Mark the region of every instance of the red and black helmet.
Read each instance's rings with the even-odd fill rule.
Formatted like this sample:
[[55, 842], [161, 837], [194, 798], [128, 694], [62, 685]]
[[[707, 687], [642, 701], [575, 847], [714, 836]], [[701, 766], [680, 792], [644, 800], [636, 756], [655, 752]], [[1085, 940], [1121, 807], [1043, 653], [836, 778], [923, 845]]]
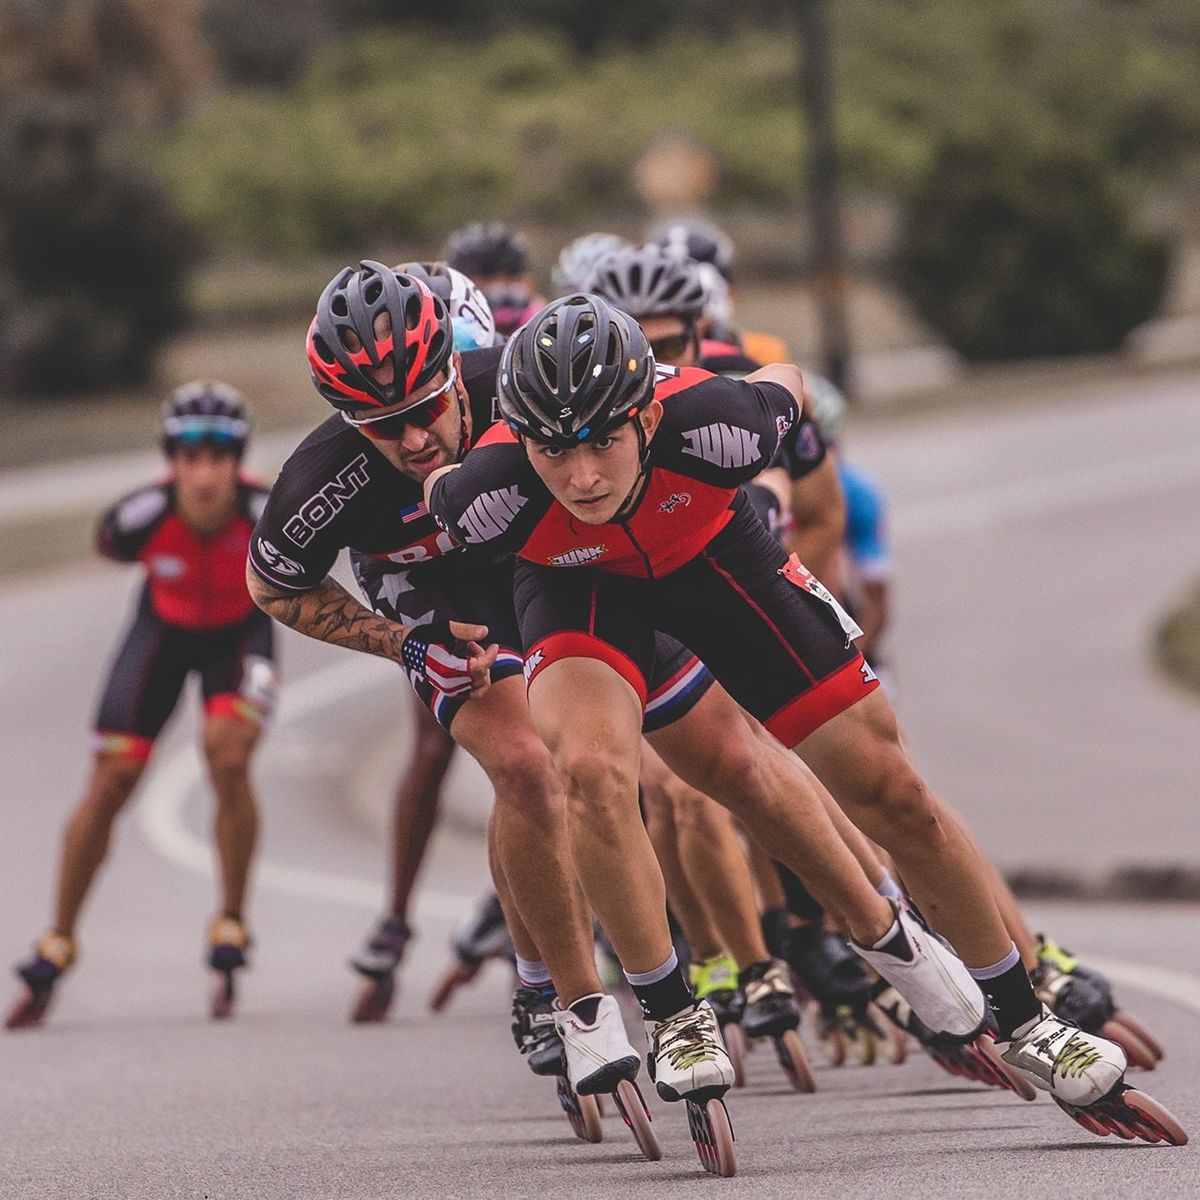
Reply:
[[[315, 387], [326, 400], [339, 409], [350, 411], [396, 405], [446, 370], [453, 350], [453, 334], [448, 306], [423, 281], [372, 260], [363, 260], [357, 269], [345, 268], [323, 290], [307, 338], [307, 355]], [[384, 386], [372, 379], [363, 368], [379, 366], [387, 354], [395, 354], [395, 372], [392, 383]], [[390, 317], [391, 330], [381, 339], [374, 330], [377, 317], [385, 311]]]

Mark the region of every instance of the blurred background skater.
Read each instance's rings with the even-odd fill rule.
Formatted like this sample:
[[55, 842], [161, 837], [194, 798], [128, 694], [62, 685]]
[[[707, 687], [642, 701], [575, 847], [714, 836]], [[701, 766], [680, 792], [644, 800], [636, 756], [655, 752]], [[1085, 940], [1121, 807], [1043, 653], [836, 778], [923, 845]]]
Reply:
[[198, 674], [204, 701], [202, 747], [216, 803], [213, 833], [220, 869], [219, 909], [208, 928], [208, 963], [218, 976], [211, 1009], [216, 1018], [232, 1014], [235, 972], [244, 966], [250, 939], [244, 919], [247, 883], [258, 830], [257, 806], [249, 775], [250, 759], [276, 699], [273, 623], [255, 606], [246, 589], [244, 565], [250, 534], [265, 502], [266, 489], [243, 475], [238, 468], [248, 440], [249, 424], [241, 395], [222, 382], [198, 381], [177, 388], [162, 406], [162, 447], [169, 463], [166, 478], [127, 494], [102, 516], [97, 534], [100, 553], [118, 562], [141, 562], [147, 575], [134, 619], [117, 652], [102, 695], [94, 733], [95, 762], [83, 799], [69, 817], [64, 836], [53, 922], [17, 971], [25, 986], [6, 1020], [10, 1029], [36, 1024], [45, 1015], [57, 980], [77, 957], [75, 934], [82, 905], [108, 849], [113, 823], [133, 792], [190, 673]]

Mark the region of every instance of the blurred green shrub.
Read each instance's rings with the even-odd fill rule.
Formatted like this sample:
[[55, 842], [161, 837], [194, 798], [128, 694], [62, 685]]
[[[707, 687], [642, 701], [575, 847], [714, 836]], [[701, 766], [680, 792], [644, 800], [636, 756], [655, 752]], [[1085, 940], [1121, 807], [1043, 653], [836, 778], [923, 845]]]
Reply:
[[920, 313], [965, 358], [982, 360], [1109, 351], [1158, 308], [1166, 281], [1167, 251], [1163, 241], [1136, 230], [1111, 174], [1093, 153], [1069, 144], [1040, 145], [1020, 133], [994, 131], [987, 140], [948, 137], [907, 198], [903, 229], [893, 262], [895, 278]]
[[5, 106], [0, 133], [0, 391], [42, 393], [91, 389], [144, 379], [158, 343], [183, 322], [183, 280], [195, 256], [196, 240], [162, 189], [127, 156], [112, 156], [96, 113], [78, 103], [29, 98]]

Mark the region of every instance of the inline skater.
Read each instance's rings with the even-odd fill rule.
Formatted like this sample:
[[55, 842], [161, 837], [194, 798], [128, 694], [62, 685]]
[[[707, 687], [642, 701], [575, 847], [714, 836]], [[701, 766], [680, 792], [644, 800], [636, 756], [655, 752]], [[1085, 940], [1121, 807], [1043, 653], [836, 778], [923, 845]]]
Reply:
[[8, 1017], [9, 1029], [37, 1023], [45, 1013], [58, 979], [76, 958], [76, 931], [81, 909], [108, 848], [112, 826], [143, 775], [155, 743], [175, 707], [188, 674], [198, 674], [204, 697], [202, 746], [216, 802], [214, 833], [220, 868], [220, 906], [209, 927], [209, 964], [219, 977], [212, 1014], [225, 1017], [233, 1010], [233, 973], [245, 964], [250, 939], [244, 920], [247, 881], [257, 834], [257, 806], [247, 769], [274, 700], [276, 684], [272, 625], [251, 602], [243, 579], [249, 535], [265, 501], [266, 489], [239, 472], [250, 429], [242, 398], [233, 388], [215, 381], [198, 381], [178, 387], [163, 405], [162, 446], [170, 468], [166, 479], [129, 493], [102, 516], [97, 533], [100, 553], [118, 562], [140, 562], [147, 571], [135, 618], [118, 650], [101, 698], [93, 739], [94, 762], [84, 796], [67, 821], [53, 924], [38, 942], [33, 956], [16, 968], [26, 988]]
[[[658, 363], [681, 368], [696, 366], [703, 348], [698, 328], [711, 294], [700, 267], [705, 265], [653, 242], [610, 252], [595, 264], [588, 287], [639, 322]], [[874, 1035], [865, 1019], [870, 985], [862, 961], [821, 928], [822, 912], [808, 897], [804, 908], [791, 907], [796, 920], [787, 921], [787, 936], [764, 943], [757, 913], [748, 913], [727, 900], [721, 907], [751, 923], [763, 957], [769, 954], [785, 959], [822, 1007], [822, 1040], [830, 1045], [843, 1034], [872, 1057]], [[771, 465], [746, 486], [748, 499], [767, 528], [794, 537], [797, 549], [821, 562], [841, 538], [843, 506], [832, 459], [827, 459], [811, 422], [802, 422], [808, 437], [790, 456], [791, 472]], [[707, 855], [699, 849], [699, 838], [691, 842], [681, 865], [709, 863], [710, 869], [695, 890], [699, 895], [720, 896], [727, 886], [736, 895], [751, 874], [740, 844], [714, 804], [686, 789], [673, 815], [676, 824], [688, 830], [697, 819], [706, 819]], [[865, 867], [870, 859], [856, 830], [843, 828], [843, 834]], [[767, 860], [758, 871], [760, 890], [774, 893], [769, 874], [776, 869]], [[793, 875], [780, 867], [787, 889], [794, 895], [807, 896]], [[680, 880], [667, 870], [669, 890], [679, 893]], [[730, 937], [738, 936], [736, 922], [725, 922]], [[662, 860], [665, 848], [661, 838], [654, 842]]]
[[[511, 602], [511, 566], [471, 573], [453, 540], [437, 528], [424, 507], [420, 484], [429, 472], [460, 457], [491, 420], [497, 350], [455, 351], [449, 309], [423, 280], [369, 260], [339, 273], [322, 292], [308, 335], [308, 360], [317, 391], [338, 410], [304, 439], [285, 463], [250, 543], [247, 576], [251, 596], [268, 615], [316, 639], [391, 659], [404, 667], [418, 695], [440, 725], [481, 764], [495, 791], [488, 853], [515, 946], [519, 983], [543, 992], [553, 979], [584, 994], [599, 986], [591, 956], [590, 917], [582, 904], [563, 848], [563, 796], [548, 755], [531, 725], [521, 683], [522, 662]], [[350, 548], [356, 579], [373, 608], [354, 598], [327, 574], [342, 548]], [[493, 642], [487, 651], [470, 639], [486, 635]]]
[[[858, 631], [822, 585], [775, 543], [749, 510], [738, 487], [769, 462], [778, 442], [798, 419], [805, 388], [799, 370], [787, 365], [769, 366], [741, 383], [693, 371], [657, 370], [646, 339], [634, 323], [598, 296], [582, 294], [555, 301], [536, 315], [507, 344], [499, 370], [498, 397], [504, 420], [459, 464], [434, 471], [425, 484], [429, 507], [446, 530], [483, 552], [516, 551], [520, 561], [514, 577], [533, 719], [566, 782], [573, 853], [581, 883], [626, 965], [657, 992], [639, 997], [652, 1020], [652, 1047], [660, 1094], [706, 1098], [728, 1086], [720, 1055], [700, 1051], [715, 1021], [692, 1003], [671, 951], [645, 832], [637, 818], [636, 785], [640, 718], [656, 626], [679, 637], [783, 745], [797, 748], [862, 827], [889, 850], [932, 924], [961, 949], [967, 964], [935, 1021], [973, 1041], [990, 1006], [1004, 1060], [1089, 1129], [1106, 1122], [1152, 1140], [1186, 1137], [1166, 1111], [1124, 1084], [1125, 1056], [1115, 1044], [1068, 1026], [1039, 1003], [966, 839], [920, 780], [900, 745], [892, 712], [872, 672], [851, 644]], [[884, 901], [893, 921], [876, 941], [839, 887], [855, 872], [854, 860], [826, 821], [819, 856], [803, 868], [813, 893], [846, 918], [858, 950], [882, 976], [909, 986], [937, 943]], [[711, 790], [723, 736], [714, 728], [709, 743], [655, 744], [673, 770]], [[804, 781], [804, 765], [781, 750], [749, 761], [781, 770], [783, 761]], [[814, 839], [825, 809], [814, 788], [808, 832]], [[570, 1061], [572, 1031], [560, 1024]], [[970, 982], [972, 976], [987, 993], [986, 1007]], [[943, 972], [960, 963], [938, 958]]]
[[525, 238], [500, 222], [471, 224], [450, 233], [441, 255], [447, 264], [472, 279], [484, 294], [493, 313], [496, 330], [505, 338], [544, 302], [535, 289], [529, 270], [529, 249]]

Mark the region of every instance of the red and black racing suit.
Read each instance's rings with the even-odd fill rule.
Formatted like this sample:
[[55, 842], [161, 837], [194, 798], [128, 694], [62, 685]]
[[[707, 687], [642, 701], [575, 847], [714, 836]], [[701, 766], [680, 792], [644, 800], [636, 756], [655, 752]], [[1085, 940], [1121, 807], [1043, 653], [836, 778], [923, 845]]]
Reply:
[[273, 623], [253, 604], [245, 585], [245, 560], [251, 532], [265, 501], [266, 487], [245, 478], [239, 480], [234, 515], [220, 532], [202, 537], [176, 512], [175, 489], [168, 480], [130, 492], [102, 516], [97, 532], [100, 553], [119, 562], [142, 562], [147, 576], [132, 625], [116, 654], [100, 704], [94, 735], [96, 749], [145, 761], [177, 703], [186, 677], [194, 670], [199, 674], [206, 713], [261, 723], [271, 711], [276, 691]]
[[769, 464], [781, 440], [802, 417], [790, 392], [778, 384], [729, 380], [695, 368], [661, 368], [655, 396], [664, 403], [663, 419], [649, 446], [645, 481], [628, 516], [598, 526], [580, 523], [550, 495], [509, 429], [496, 425], [456, 470], [437, 480], [431, 495], [432, 512], [455, 537], [488, 553], [511, 548], [519, 558], [514, 584], [530, 679], [556, 659], [581, 656], [605, 661], [645, 699], [656, 630], [669, 634], [694, 651], [734, 698], [789, 747], [873, 690], [878, 683], [855, 648], [831, 597], [794, 557], [790, 558], [750, 509], [741, 486]]
[[[521, 636], [513, 606], [513, 554], [502, 550], [490, 555], [462, 555], [460, 540], [440, 529], [425, 508], [422, 484], [398, 471], [375, 446], [335, 413], [308, 435], [284, 464], [253, 537], [248, 558], [252, 568], [266, 583], [284, 592], [304, 592], [319, 584], [331, 569], [341, 548], [349, 548], [358, 586], [372, 609], [386, 618], [410, 626], [451, 619], [487, 625], [487, 641], [500, 647], [491, 675], [493, 682], [522, 673], [523, 663]], [[655, 679], [653, 713], [663, 724], [678, 717], [711, 685], [711, 679], [693, 656], [665, 640]], [[462, 378], [468, 393], [473, 429], [486, 432], [494, 420], [494, 391], [499, 348], [465, 352], [462, 356]], [[441, 725], [448, 730], [468, 696], [448, 696], [423, 679], [413, 687]]]

